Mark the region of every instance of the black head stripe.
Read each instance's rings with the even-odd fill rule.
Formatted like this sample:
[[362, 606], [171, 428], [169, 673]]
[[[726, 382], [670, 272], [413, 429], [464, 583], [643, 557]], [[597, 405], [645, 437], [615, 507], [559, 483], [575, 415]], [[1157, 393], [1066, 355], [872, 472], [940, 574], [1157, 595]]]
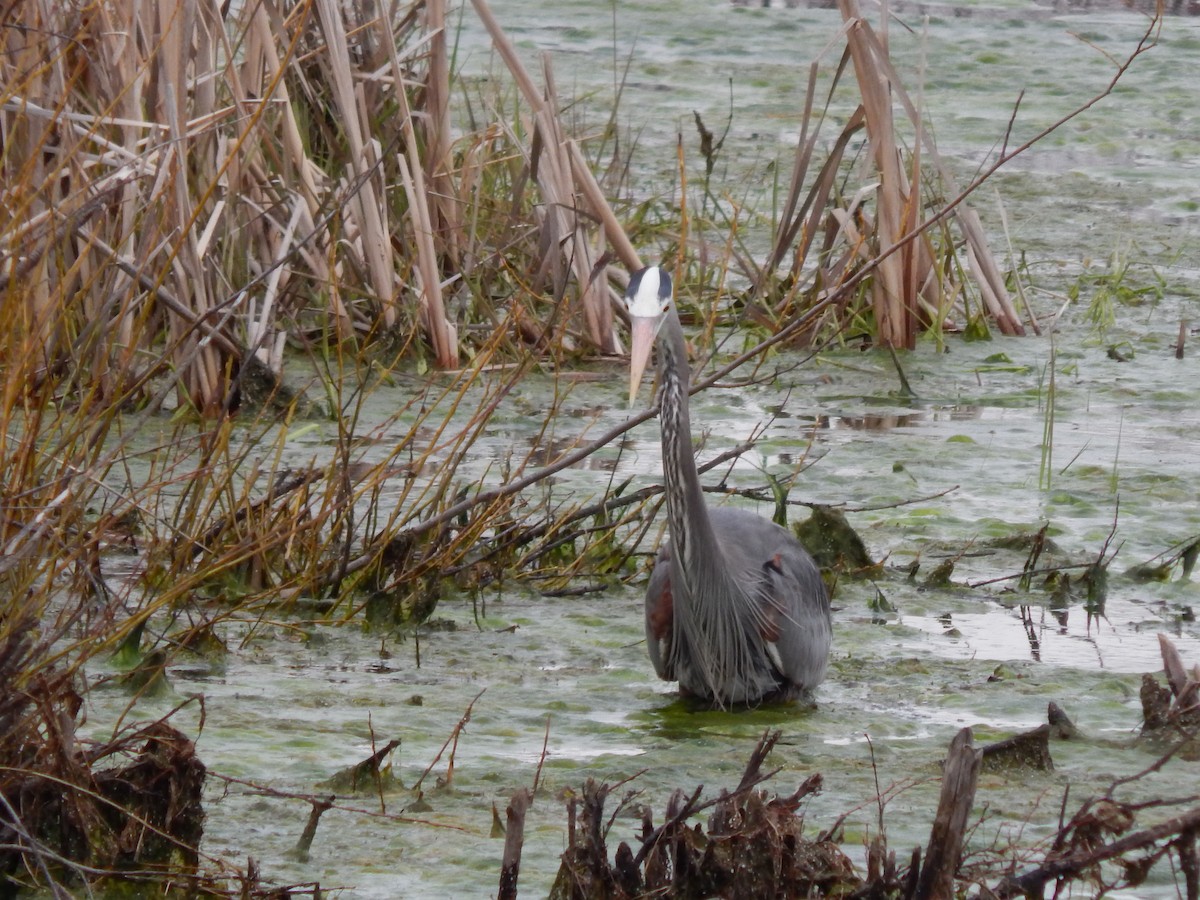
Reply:
[[640, 287], [640, 283], [645, 273], [648, 271], [649, 267], [644, 267], [631, 275], [627, 291], [626, 296], [631, 298], [636, 295]]

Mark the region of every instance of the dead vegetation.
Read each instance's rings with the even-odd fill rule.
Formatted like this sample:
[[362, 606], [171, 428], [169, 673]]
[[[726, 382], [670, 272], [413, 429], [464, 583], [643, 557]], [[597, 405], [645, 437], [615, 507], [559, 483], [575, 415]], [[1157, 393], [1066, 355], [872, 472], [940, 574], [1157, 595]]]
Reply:
[[101, 746], [84, 744], [75, 735], [76, 718], [83, 703], [70, 672], [36, 665], [46, 648], [41, 646], [31, 622], [23, 628], [5, 628], [0, 635], [0, 682], [6, 686], [0, 703], [0, 889], [10, 896], [21, 886], [53, 889], [56, 896], [69, 896], [64, 885], [82, 886], [107, 878], [152, 883], [166, 879], [204, 883], [211, 875], [200, 871], [199, 849], [205, 817], [201, 799], [207, 770], [195, 753], [193, 742], [164, 720], [130, 729]]
[[[626, 789], [610, 812], [605, 806], [621, 786], [589, 782], [567, 800], [568, 845], [550, 896], [561, 900], [655, 897], [841, 897], [872, 898], [1037, 897], [1079, 890], [1091, 897], [1142, 885], [1157, 865], [1178, 872], [1182, 895], [1192, 900], [1200, 895], [1200, 797], [1194, 793], [1140, 803], [1122, 799], [1121, 792], [1143, 776], [1164, 766], [1197, 740], [1195, 689], [1200, 682], [1200, 669], [1180, 678], [1177, 651], [1163, 638], [1164, 667], [1178, 708], [1171, 712], [1173, 730], [1167, 751], [1145, 771], [1113, 783], [1103, 795], [1086, 798], [1068, 818], [1069, 785], [1062, 799], [1063, 818], [1052, 837], [1031, 847], [1013, 848], [999, 840], [986, 847], [987, 819], [976, 798], [980, 772], [1000, 767], [1014, 776], [1050, 765], [1050, 739], [1071, 740], [1080, 737], [1057, 704], [1051, 704], [1048, 725], [985, 747], [975, 746], [971, 728], [963, 728], [952, 741], [942, 765], [940, 796], [925, 847], [897, 848], [889, 845], [882, 795], [878, 831], [866, 846], [865, 872], [848, 856], [841, 840], [842, 819], [817, 829], [804, 819], [805, 798], [822, 789], [821, 774], [811, 774], [784, 797], [761, 789], [783, 769], [762, 770], [781, 733], [763, 733], [736, 788], [704, 800], [704, 786], [671, 795], [658, 826], [637, 789]], [[516, 897], [523, 824], [533, 795], [522, 788], [508, 808], [508, 827], [499, 897]], [[609, 851], [609, 842], [632, 818], [641, 818], [640, 834]], [[1148, 717], [1143, 734], [1165, 727]]]
[[[614, 811], [606, 814], [605, 804], [612, 791], [609, 786], [587, 781], [580, 797], [568, 800], [569, 845], [550, 896], [554, 898], [629, 897], [668, 895], [678, 897], [796, 897], [841, 895], [853, 878], [853, 865], [835, 843], [824, 836], [811, 840], [803, 835], [804, 818], [798, 812], [806, 796], [821, 789], [820, 775], [811, 776], [787, 797], [771, 796], [756, 789], [779, 771], [763, 773], [762, 766], [781, 734], [775, 731], [759, 740], [737, 789], [701, 802], [702, 787], [688, 794], [678, 789], [667, 804], [662, 825], [655, 827], [650, 809], [643, 807], [640, 847], [636, 852], [623, 840], [610, 863], [606, 842], [608, 830], [638, 795], [631, 790]], [[707, 827], [703, 829], [688, 821], [710, 809]]]

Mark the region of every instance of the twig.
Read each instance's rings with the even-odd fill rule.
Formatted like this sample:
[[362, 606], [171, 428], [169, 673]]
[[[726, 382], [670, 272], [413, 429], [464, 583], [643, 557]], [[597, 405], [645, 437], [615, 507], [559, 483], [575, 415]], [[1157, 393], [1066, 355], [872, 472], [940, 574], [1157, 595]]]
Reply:
[[[456, 748], [458, 736], [469, 722], [474, 705], [486, 690], [486, 686], [478, 692], [468, 705], [462, 716], [432, 761], [413, 786], [412, 791], [417, 791], [434, 766], [435, 766], [447, 749], [453, 742]], [[453, 758], [453, 750], [451, 756], [450, 769], [452, 774]]]
[[884, 833], [884, 813], [885, 803], [882, 791], [880, 787], [878, 769], [873, 743], [868, 732], [863, 734], [868, 747], [874, 784], [876, 791], [877, 815], [877, 827], [880, 835]]
[[1176, 743], [1169, 748], [1156, 760], [1137, 773], [1114, 780], [1105, 794], [1105, 798], [1111, 798], [1117, 789], [1122, 786], [1139, 780], [1148, 775], [1160, 770], [1178, 753], [1188, 745], [1189, 741], [1185, 739]]
[[994, 895], [1002, 899], [1019, 896], [1043, 896], [1046, 884], [1051, 881], [1076, 875], [1089, 869], [1104, 861], [1114, 859], [1132, 851], [1141, 850], [1169, 837], [1186, 834], [1200, 828], [1200, 806], [1179, 816], [1094, 849], [1079, 851], [1057, 859], [1046, 860], [1042, 865], [1020, 875], [1007, 877], [995, 888]]
[[[321, 799], [312, 794], [285, 791], [240, 778], [209, 770], [208, 775], [230, 785], [236, 785], [248, 788], [248, 795], [290, 800], [302, 800], [311, 804]], [[459, 825], [443, 823], [415, 817], [352, 806], [335, 804], [332, 808], [342, 812], [366, 816], [399, 823], [416, 824], [463, 832], [471, 832], [469, 828]], [[215, 856], [212, 861], [218, 861]]]
[[550, 716], [548, 715], [546, 721], [546, 725], [543, 746], [536, 771], [532, 789], [535, 796], [540, 783], [540, 779], [544, 763], [548, 755], [548, 742], [550, 731]]
[[968, 587], [975, 588], [1005, 581], [1022, 579], [1038, 575], [1049, 574], [1080, 569], [1091, 569], [1095, 563], [1081, 563], [1079, 564], [1067, 564], [1005, 575], [967, 583]]

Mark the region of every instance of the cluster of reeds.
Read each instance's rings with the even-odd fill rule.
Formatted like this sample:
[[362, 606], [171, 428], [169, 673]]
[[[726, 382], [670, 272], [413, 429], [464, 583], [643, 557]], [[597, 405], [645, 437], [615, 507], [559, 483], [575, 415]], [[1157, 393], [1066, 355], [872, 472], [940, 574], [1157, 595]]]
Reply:
[[[640, 261], [611, 202], [624, 187], [619, 164], [607, 178], [563, 125], [548, 59], [537, 87], [483, 0], [472, 1], [517, 87], [457, 110], [452, 33], [444, 0], [398, 5], [315, 0], [241, 3], [9, 0], [0, 30], [0, 443], [0, 752], [2, 873], [52, 885], [69, 857], [82, 881], [147, 858], [75, 854], [116, 798], [96, 799], [89, 774], [135, 750], [134, 737], [89, 748], [72, 731], [85, 661], [124, 647], [143, 668], [130, 690], [148, 690], [177, 652], [220, 645], [219, 624], [304, 600], [332, 621], [368, 614], [389, 625], [421, 620], [452, 582], [470, 589], [517, 571], [543, 577], [545, 587], [621, 568], [646, 525], [634, 514], [654, 490], [564, 504], [531, 499], [526, 489], [597, 450], [636, 422], [568, 445], [547, 461], [533, 451], [496, 462], [494, 487], [461, 480], [458, 470], [492, 417], [536, 361], [618, 351], [612, 259], [629, 269]], [[977, 226], [932, 150], [879, 38], [848, 4], [846, 57], [854, 66], [863, 103], [812, 178], [820, 124], [812, 78], [789, 202], [766, 263], [750, 267], [754, 319], [778, 340], [863, 317], [862, 298], [884, 344], [910, 347], [920, 326], [939, 323], [966, 291], [955, 237], [934, 237], [931, 226], [956, 215], [979, 292], [1003, 330], [1020, 330]], [[11, 800], [43, 781], [100, 805], [77, 807], [75, 845], [24, 825], [30, 807]], [[855, 133], [865, 127], [879, 186], [845, 199], [837, 189]], [[650, 238], [689, 266], [698, 254], [682, 210]], [[138, 733], [142, 754], [174, 753], [161, 770], [197, 777], [175, 735]], [[373, 391], [400, 378], [406, 399], [388, 416], [360, 425]], [[297, 465], [286, 452], [301, 431], [321, 427], [331, 435], [310, 463]], [[902, 153], [891, 116], [898, 97], [920, 138]], [[119, 553], [137, 554], [132, 576], [112, 574]], [[545, 410], [543, 430], [551, 434], [560, 396]], [[172, 811], [152, 823], [168, 833]]]
[[[100, 404], [159, 402], [155, 378], [168, 374], [179, 401], [211, 414], [237, 405], [243, 381], [256, 364], [278, 378], [288, 341], [314, 348], [387, 335], [445, 369], [477, 351], [476, 332], [503, 329], [536, 341], [572, 336], [605, 353], [619, 349], [604, 264], [608, 245], [627, 268], [639, 262], [581, 146], [561, 127], [552, 69], [544, 62], [540, 89], [524, 68], [484, 2], [474, 4], [516, 82], [523, 110], [510, 115], [493, 105], [484, 123], [451, 111], [451, 39], [443, 0], [396, 10], [324, 0], [293, 5], [201, 3], [127, 7], [101, 2], [65, 6], [32, 1], [12, 3], [0, 95], [5, 136], [0, 233], [5, 259], [6, 309], [18, 326], [3, 336], [5, 355], [30, 389]], [[846, 52], [830, 90], [852, 61], [861, 101], [814, 177], [823, 116], [817, 112], [814, 64], [791, 185], [768, 260], [751, 271], [759, 295], [783, 282], [768, 305], [775, 328], [793, 321], [797, 309], [832, 298], [845, 314], [849, 278], [867, 290], [880, 343], [911, 347], [920, 327], [940, 322], [966, 290], [960, 270], [969, 269], [982, 302], [1004, 332], [1022, 330], [975, 214], [962, 202], [944, 211], [937, 199], [961, 194], [890, 63], [885, 45], [849, 0], [844, 4]], [[855, 134], [866, 128], [871, 178], [849, 198], [837, 196]], [[931, 233], [929, 210], [956, 220], [967, 253], [957, 253], [958, 237]], [[903, 153], [892, 111], [898, 102], [912, 125], [912, 144]], [[575, 316], [557, 311], [570, 294]], [[456, 140], [453, 122], [471, 126]], [[688, 256], [686, 234], [675, 243]]]
[[[195, 864], [201, 824], [190, 803], [203, 778], [176, 739], [138, 732], [96, 747], [73, 733], [85, 661], [125, 651], [137, 668], [127, 685], [134, 694], [153, 689], [176, 654], [220, 647], [219, 623], [255, 608], [315, 597], [330, 618], [349, 618], [368, 605], [391, 623], [421, 618], [454, 574], [534, 565], [553, 543], [572, 540], [563, 510], [522, 513], [518, 489], [535, 454], [506, 461], [509, 489], [485, 498], [457, 480], [457, 465], [531, 362], [523, 347], [556, 352], [565, 342], [615, 349], [606, 282], [572, 267], [577, 226], [569, 189], [529, 178], [544, 151], [526, 148], [519, 115], [451, 139], [449, 51], [444, 2], [399, 9], [336, 3], [31, 3], [5, 6], [0, 63], [0, 303], [7, 326], [0, 335], [0, 572], [1, 876], [15, 883], [87, 882], [115, 872], [170, 879]], [[400, 358], [408, 370], [456, 368], [462, 356], [473, 364], [437, 382], [411, 377], [406, 403], [370, 429], [392, 437], [380, 451], [359, 432], [360, 406]], [[333, 436], [312, 466], [287, 466], [280, 456], [302, 415], [332, 420]], [[307, 362], [316, 390], [287, 392], [280, 375], [288, 346]], [[554, 316], [569, 303], [574, 277], [601, 312]], [[164, 763], [137, 783], [124, 764], [135, 752]], [[181, 810], [141, 805], [133, 795], [180, 798]], [[139, 555], [133, 578], [112, 574], [123, 551]]]
[[[926, 229], [928, 210], [942, 211], [945, 198], [961, 193], [953, 173], [940, 157], [919, 110], [891, 64], [886, 42], [860, 14], [856, 0], [839, 0], [846, 31], [846, 54], [851, 62], [862, 101], [834, 143], [840, 150], [829, 156], [808, 197], [814, 202], [795, 208], [776, 237], [772, 258], [781, 261], [795, 244], [792, 274], [798, 277], [819, 233], [823, 233], [816, 276], [824, 291], [840, 288], [844, 281], [867, 265], [873, 268], [867, 285], [877, 342], [896, 348], [914, 348], [918, 333], [929, 326], [939, 327], [950, 311], [968, 298], [967, 281], [972, 282], [985, 310], [1004, 334], [1025, 332], [975, 211], [968, 203], [958, 204], [938, 232]], [[839, 158], [858, 129], [866, 130], [868, 156], [878, 181], [860, 191], [846, 204], [833, 207], [819, 229], [813, 217], [835, 190]], [[899, 132], [894, 117], [898, 105], [908, 120], [911, 137], [906, 153], [898, 142]], [[796, 159], [795, 182], [805, 182], [807, 160], [802, 152]], [[863, 204], [868, 190], [874, 193], [873, 214]], [[809, 140], [808, 155], [817, 137], [815, 130]]]

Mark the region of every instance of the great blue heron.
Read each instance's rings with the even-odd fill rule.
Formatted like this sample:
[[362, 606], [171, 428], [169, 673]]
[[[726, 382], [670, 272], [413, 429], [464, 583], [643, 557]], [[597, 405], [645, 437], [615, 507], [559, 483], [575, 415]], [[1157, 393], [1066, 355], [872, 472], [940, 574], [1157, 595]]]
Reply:
[[659, 411], [670, 543], [661, 550], [650, 578], [645, 605], [645, 623], [650, 659], [662, 680], [678, 681], [681, 691], [721, 707], [796, 697], [820, 683], [826, 673], [831, 637], [829, 597], [812, 558], [788, 530], [745, 509], [706, 507], [694, 459], [689, 416], [689, 368], [684, 335], [674, 304], [670, 275], [653, 265], [633, 274], [624, 300], [632, 322], [630, 403], [635, 399], [652, 346], [657, 343], [659, 362]]

